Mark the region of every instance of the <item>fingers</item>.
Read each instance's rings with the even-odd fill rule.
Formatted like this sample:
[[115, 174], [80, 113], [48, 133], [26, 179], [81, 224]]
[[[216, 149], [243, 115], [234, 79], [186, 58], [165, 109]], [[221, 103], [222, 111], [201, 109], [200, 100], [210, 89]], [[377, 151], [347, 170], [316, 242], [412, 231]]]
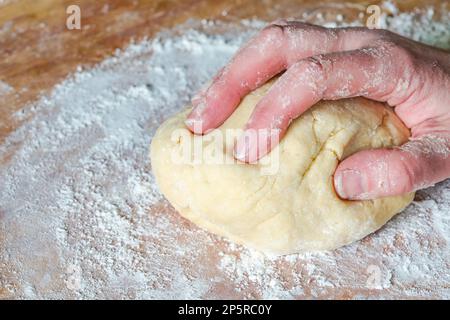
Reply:
[[296, 62], [304, 58], [323, 53], [350, 50], [366, 45], [377, 35], [360, 28], [334, 30], [297, 22], [278, 21], [265, 28], [237, 53], [228, 65], [218, 73], [209, 87], [193, 99], [194, 108], [185, 122], [189, 129], [195, 133], [201, 134], [222, 124], [232, 113], [244, 96]]
[[[324, 74], [320, 66], [314, 63], [312, 59], [294, 65], [284, 74], [279, 79], [271, 88], [264, 98], [258, 103], [246, 125], [244, 132], [238, 139], [235, 146], [234, 156], [241, 161], [252, 163], [256, 161], [270, 151], [284, 135], [291, 121], [302, 113], [308, 108], [321, 99], [322, 92], [322, 88], [317, 87], [317, 83], [324, 83]], [[278, 132], [278, 139], [274, 140], [272, 135], [267, 134], [263, 135], [259, 134], [255, 135], [247, 134], [250, 132], [266, 132]], [[268, 136], [272, 138], [269, 142]]]
[[400, 148], [370, 150], [359, 152], [349, 157], [339, 164], [334, 177], [335, 190], [341, 198], [352, 200], [365, 200], [388, 196], [399, 195], [432, 185], [447, 178], [450, 172], [450, 135], [427, 135], [410, 141]]
[[[280, 78], [255, 108], [244, 130], [278, 130], [280, 139], [283, 137], [291, 121], [296, 118], [321, 99], [326, 99], [330, 100], [358, 96], [364, 96], [378, 101], [401, 100], [403, 95], [407, 95], [414, 89], [413, 85], [403, 90], [396, 90], [398, 79], [404, 77], [404, 64], [398, 64], [393, 63], [392, 51], [382, 46], [374, 48], [363, 48], [357, 50], [320, 55], [302, 60], [291, 66]], [[235, 149], [235, 157], [242, 161], [253, 162], [266, 154], [277, 143], [266, 141], [258, 141], [258, 145], [269, 146], [259, 150], [254, 141], [250, 139], [238, 139]]]

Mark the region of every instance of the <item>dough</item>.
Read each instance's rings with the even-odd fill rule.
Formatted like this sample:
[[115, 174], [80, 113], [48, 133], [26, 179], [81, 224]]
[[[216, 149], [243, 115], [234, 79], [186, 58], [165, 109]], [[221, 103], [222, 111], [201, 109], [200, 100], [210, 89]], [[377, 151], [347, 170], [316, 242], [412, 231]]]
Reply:
[[[267, 84], [247, 96], [229, 119], [216, 131], [203, 136], [192, 135], [185, 127], [184, 121], [189, 110], [176, 115], [161, 125], [152, 141], [151, 160], [153, 171], [161, 191], [182, 216], [213, 233], [224, 236], [238, 243], [272, 254], [284, 254], [315, 250], [325, 250], [337, 248], [360, 239], [377, 230], [412, 201], [414, 193], [370, 201], [343, 201], [334, 192], [333, 175], [339, 161], [360, 150], [400, 145], [408, 139], [409, 131], [390, 109], [382, 104], [361, 98], [320, 102], [303, 115], [293, 121], [286, 135], [275, 149], [255, 164], [242, 164], [234, 160], [232, 153], [234, 141], [225, 140], [223, 145], [215, 142], [216, 151], [230, 164], [218, 164], [191, 160], [182, 164], [174, 154], [181, 154], [187, 143], [198, 143], [207, 148], [211, 145], [211, 136], [231, 128], [243, 128], [255, 105], [269, 89], [271, 84]], [[276, 173], [263, 171], [269, 167], [270, 157], [276, 159], [279, 154]]]

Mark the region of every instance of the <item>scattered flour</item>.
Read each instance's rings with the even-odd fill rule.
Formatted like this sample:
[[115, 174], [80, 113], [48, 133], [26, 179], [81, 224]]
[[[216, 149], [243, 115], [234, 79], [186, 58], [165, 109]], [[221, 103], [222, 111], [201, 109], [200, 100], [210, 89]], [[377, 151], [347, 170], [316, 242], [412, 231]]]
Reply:
[[[350, 298], [428, 297], [450, 298], [450, 181], [419, 192], [414, 203], [379, 232], [359, 242], [332, 252], [304, 254], [275, 258], [235, 245], [201, 230], [179, 217], [162, 197], [156, 187], [148, 158], [148, 149], [153, 134], [162, 121], [185, 106], [193, 94], [225, 63], [244, 41], [262, 25], [262, 21], [245, 21], [239, 26], [217, 23], [192, 21], [174, 30], [162, 32], [154, 39], [134, 44], [90, 70], [80, 70], [55, 88], [52, 93], [15, 115], [19, 118], [28, 119], [31, 112], [33, 117], [9, 136], [0, 149], [0, 199], [0, 297], [31, 298], [237, 298]], [[428, 29], [424, 24], [431, 15], [427, 13], [421, 18], [415, 19], [416, 14], [402, 14], [383, 18], [383, 26], [432, 44], [449, 46], [449, 21], [436, 22], [434, 29]]]
[[13, 91], [15, 90], [8, 84], [7, 83], [0, 80], [0, 97], [10, 93]]
[[[389, 4], [392, 14], [390, 14], [383, 12], [378, 23], [380, 28], [389, 29], [393, 30], [409, 38], [432, 45], [447, 49], [450, 47], [449, 30], [450, 13], [443, 10], [441, 18], [437, 17], [434, 8], [428, 8], [425, 12], [419, 11], [412, 13], [398, 13], [398, 9], [391, 9], [397, 7], [390, 2], [385, 2], [385, 5]], [[441, 19], [442, 22], [436, 23], [436, 19]]]

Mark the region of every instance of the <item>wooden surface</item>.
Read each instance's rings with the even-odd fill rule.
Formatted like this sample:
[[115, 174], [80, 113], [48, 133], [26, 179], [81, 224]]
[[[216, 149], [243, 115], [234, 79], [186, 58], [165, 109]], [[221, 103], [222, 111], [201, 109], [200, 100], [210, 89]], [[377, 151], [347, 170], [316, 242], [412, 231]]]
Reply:
[[[130, 41], [150, 37], [163, 28], [170, 28], [191, 18], [200, 19], [219, 19], [229, 21], [256, 17], [268, 21], [283, 17], [299, 16], [301, 12], [313, 13], [319, 11], [323, 13], [339, 11], [343, 3], [337, 4], [333, 1], [289, 0], [241, 0], [219, 1], [192, 0], [178, 1], [149, 0], [141, 1], [110, 0], [106, 1], [72, 0], [30, 0], [26, 1], [10, 0], [0, 2], [0, 79], [15, 89], [8, 93], [0, 96], [0, 143], [20, 124], [13, 120], [12, 114], [34, 100], [40, 95], [48, 92], [65, 77], [76, 70], [77, 66], [88, 67], [94, 65], [113, 53], [115, 49], [125, 47]], [[82, 30], [67, 30], [66, 25], [66, 7], [72, 4], [77, 4], [81, 7]], [[406, 10], [433, 5], [437, 7], [441, 5], [441, 1], [408, 1], [398, 1], [399, 9]], [[381, 1], [359, 1], [346, 8], [346, 18], [351, 20], [366, 8], [367, 4], [375, 4]], [[357, 296], [358, 292], [353, 289], [344, 289], [337, 292], [327, 292], [323, 297], [351, 298]], [[169, 217], [179, 225], [178, 214], [164, 202], [157, 210], [164, 213], [169, 212]], [[7, 154], [0, 154], [0, 167], [14, 151], [10, 149]], [[196, 229], [185, 221], [183, 227], [187, 230]], [[221, 293], [220, 297], [228, 297], [222, 293], [228, 288], [217, 288]], [[345, 267], [351, 270], [352, 262], [349, 258]], [[205, 253], [206, 261], [211, 260], [214, 255]], [[366, 245], [370, 246], [370, 240], [364, 240]], [[233, 291], [229, 297], [237, 297]], [[210, 250], [221, 247], [220, 243]], [[286, 266], [286, 270], [290, 270], [290, 266]], [[0, 245], [2, 241], [0, 233]], [[2, 294], [0, 287], [0, 299]], [[367, 290], [361, 292], [367, 294]]]
[[[0, 3], [0, 79], [16, 89], [0, 99], [0, 143], [18, 124], [11, 119], [11, 114], [21, 108], [24, 104], [33, 100], [40, 94], [47, 92], [56, 84], [79, 66], [90, 66], [102, 60], [117, 48], [123, 48], [133, 39], [137, 40], [146, 37], [150, 37], [160, 30], [183, 22], [190, 18], [233, 20], [256, 17], [266, 20], [271, 20], [281, 17], [289, 17], [301, 12], [319, 10], [323, 12], [342, 6], [343, 2], [304, 0], [283, 0], [279, 1], [265, 0], [237, 0], [217, 1], [195, 0], [104, 0], [100, 1], [80, 0], [7, 0]], [[82, 30], [67, 30], [66, 25], [66, 8], [73, 3], [81, 7]], [[425, 1], [408, 0], [396, 2], [401, 10], [407, 10], [428, 5], [438, 5], [440, 1], [431, 0]], [[355, 12], [361, 12], [369, 4], [375, 4], [381, 1], [370, 1], [359, 0], [350, 2], [354, 4]]]

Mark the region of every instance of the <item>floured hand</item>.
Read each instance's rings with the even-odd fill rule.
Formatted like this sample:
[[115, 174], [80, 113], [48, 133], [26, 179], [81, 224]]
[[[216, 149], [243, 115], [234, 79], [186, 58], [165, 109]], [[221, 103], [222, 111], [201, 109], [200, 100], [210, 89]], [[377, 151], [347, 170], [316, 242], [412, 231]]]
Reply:
[[[411, 130], [412, 138], [401, 147], [371, 150], [359, 152], [342, 161], [335, 172], [334, 183], [338, 194], [345, 199], [368, 199], [401, 194], [432, 185], [450, 176], [450, 66], [450, 53], [421, 44], [384, 30], [371, 30], [363, 28], [347, 28], [329, 29], [294, 21], [278, 21], [271, 24], [250, 40], [216, 76], [209, 87], [199, 93], [193, 100], [194, 110], [189, 114], [186, 124], [193, 133], [201, 134], [219, 126], [231, 115], [244, 96], [280, 72], [286, 71], [256, 107], [246, 125], [244, 130], [257, 129], [278, 130], [282, 138], [291, 122], [320, 100], [331, 100], [359, 96], [387, 103], [395, 108], [395, 112]], [[240, 138], [235, 144], [235, 158], [251, 163], [261, 157], [275, 145], [267, 140], [267, 148], [259, 149], [255, 140]]]

